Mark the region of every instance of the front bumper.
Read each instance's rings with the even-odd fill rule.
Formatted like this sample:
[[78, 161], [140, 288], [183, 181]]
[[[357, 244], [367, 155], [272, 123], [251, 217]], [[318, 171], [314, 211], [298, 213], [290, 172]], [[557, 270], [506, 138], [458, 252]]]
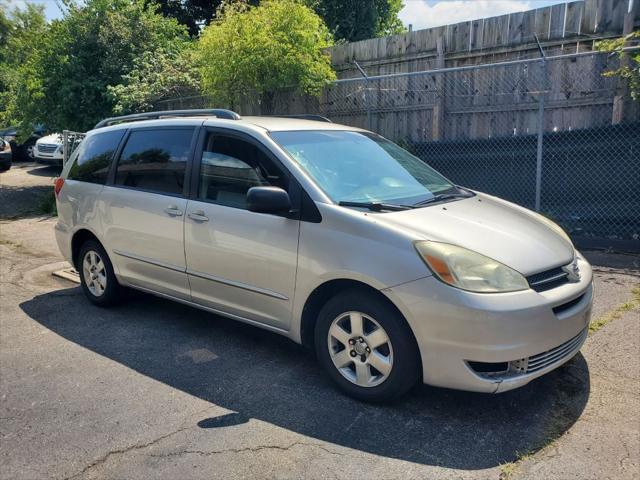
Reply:
[[[383, 290], [404, 315], [413, 331], [421, 353], [424, 384], [473, 391], [495, 393], [517, 388], [565, 363], [577, 353], [587, 337], [593, 297], [591, 266], [582, 258], [578, 258], [580, 280], [542, 292], [531, 290], [499, 294], [480, 294], [467, 292], [448, 286], [433, 277], [428, 277]], [[481, 373], [470, 366], [480, 364], [499, 364], [507, 362], [508, 370], [501, 373]]]
[[40, 163], [59, 166], [63, 165], [63, 154], [55, 152], [53, 153], [46, 153], [40, 152], [36, 147], [34, 150], [34, 154], [36, 161]]

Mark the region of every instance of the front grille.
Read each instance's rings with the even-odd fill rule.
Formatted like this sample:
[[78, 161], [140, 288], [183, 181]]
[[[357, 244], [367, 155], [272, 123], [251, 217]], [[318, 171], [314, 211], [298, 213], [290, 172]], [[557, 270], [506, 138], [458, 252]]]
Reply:
[[545, 368], [571, 354], [582, 344], [588, 333], [588, 329], [586, 327], [577, 335], [566, 342], [555, 348], [530, 357], [526, 359], [526, 366], [523, 373], [532, 373]]
[[555, 288], [569, 282], [569, 274], [561, 267], [557, 267], [552, 269], [526, 277], [530, 287], [535, 291], [540, 292]]
[[60, 145], [52, 144], [38, 144], [37, 148], [39, 152], [44, 153], [54, 153], [58, 147]]
[[508, 362], [496, 363], [491, 363], [468, 361], [466, 362], [472, 370], [481, 377], [490, 378], [511, 378], [527, 374], [534, 373], [562, 360], [574, 354], [582, 344], [588, 333], [588, 328], [584, 328], [578, 335], [558, 346], [549, 350], [529, 357]]

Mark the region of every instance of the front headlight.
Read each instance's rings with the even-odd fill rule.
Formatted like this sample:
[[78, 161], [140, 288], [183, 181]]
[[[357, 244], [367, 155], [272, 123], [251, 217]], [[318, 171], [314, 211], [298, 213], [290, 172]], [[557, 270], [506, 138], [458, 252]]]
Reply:
[[483, 255], [461, 247], [449, 244], [429, 241], [419, 241], [414, 244], [421, 257], [427, 265], [440, 280], [454, 287], [474, 292], [485, 293], [511, 292], [528, 289], [529, 285], [523, 275], [507, 266]]

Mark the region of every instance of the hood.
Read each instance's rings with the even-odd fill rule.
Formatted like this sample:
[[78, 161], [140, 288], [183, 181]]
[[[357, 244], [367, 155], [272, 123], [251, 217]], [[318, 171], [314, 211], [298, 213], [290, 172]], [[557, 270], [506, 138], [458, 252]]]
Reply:
[[36, 143], [49, 144], [53, 144], [62, 145], [63, 143], [62, 135], [61, 135], [57, 133], [55, 133], [39, 138]]
[[518, 271], [526, 276], [569, 263], [574, 259], [574, 247], [537, 217], [537, 214], [523, 208], [484, 194], [478, 194], [470, 198], [409, 210], [377, 215], [376, 220], [391, 227], [407, 231], [418, 240], [423, 239], [444, 242], [457, 245], [479, 253], [498, 261]]

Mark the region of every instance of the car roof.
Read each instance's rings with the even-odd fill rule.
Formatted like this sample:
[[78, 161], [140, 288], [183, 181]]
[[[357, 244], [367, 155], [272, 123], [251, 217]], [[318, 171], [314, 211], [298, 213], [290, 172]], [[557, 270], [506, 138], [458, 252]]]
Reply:
[[92, 130], [91, 133], [103, 132], [129, 128], [156, 128], [182, 126], [200, 126], [200, 125], [230, 128], [243, 131], [252, 130], [257, 130], [265, 132], [307, 130], [340, 130], [365, 131], [356, 127], [348, 126], [325, 121], [310, 120], [297, 118], [270, 116], [246, 116], [237, 120], [220, 118], [213, 116], [180, 116], [149, 120], [129, 121]]
[[268, 116], [246, 116], [237, 122], [245, 122], [262, 128], [268, 131], [281, 131], [304, 130], [361, 130], [357, 128], [331, 122], [303, 119], [286, 117]]

